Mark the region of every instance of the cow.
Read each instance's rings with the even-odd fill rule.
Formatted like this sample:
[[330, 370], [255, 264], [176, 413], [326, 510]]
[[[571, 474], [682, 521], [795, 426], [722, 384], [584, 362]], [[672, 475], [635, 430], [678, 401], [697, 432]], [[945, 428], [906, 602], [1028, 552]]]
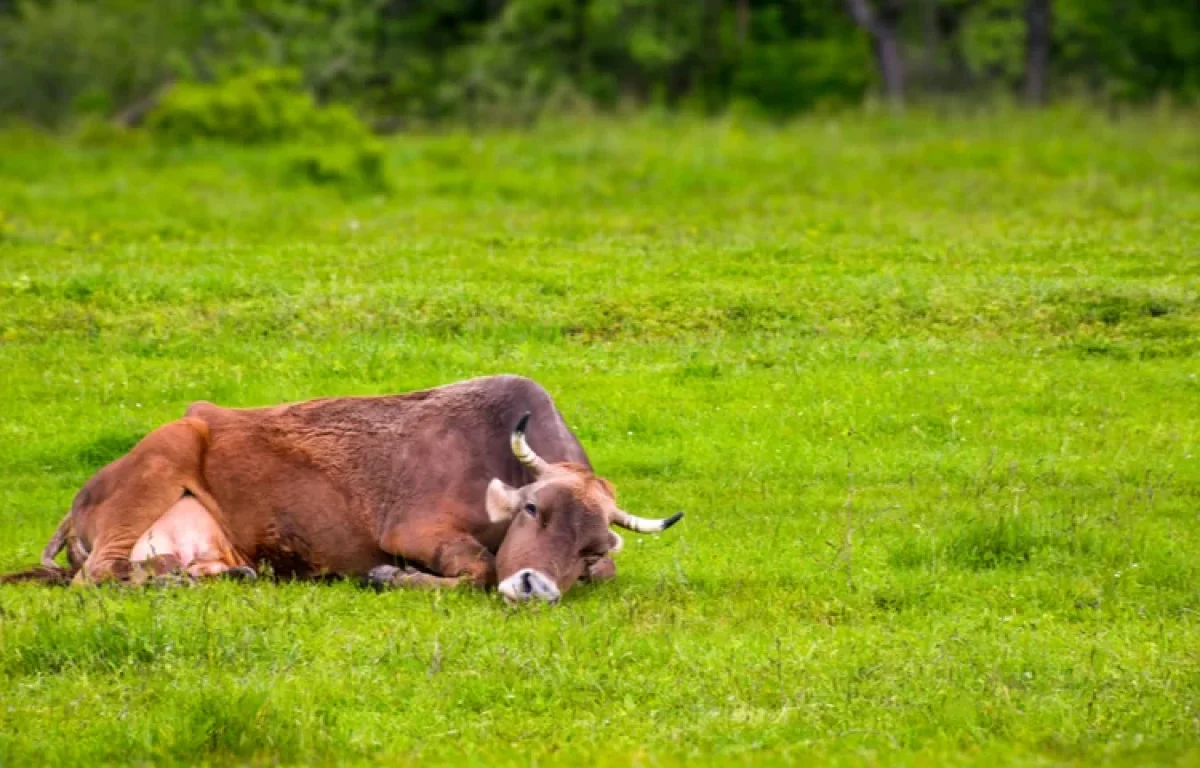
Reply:
[[[279, 576], [298, 578], [355, 577], [379, 587], [449, 587], [464, 583], [498, 591], [510, 602], [537, 600], [554, 603], [578, 581], [603, 581], [616, 576], [613, 558], [623, 541], [610, 525], [639, 533], [660, 533], [681, 519], [681, 512], [661, 520], [636, 517], [617, 506], [613, 484], [595, 474], [587, 456], [545, 389], [528, 378], [505, 375], [479, 378], [401, 395], [327, 398], [264, 408], [225, 408], [202, 401], [189, 406], [183, 418], [153, 430], [122, 457], [101, 469], [85, 484], [43, 552], [40, 576], [79, 583], [130, 580], [134, 574], [255, 577], [263, 564]], [[66, 548], [68, 568], [54, 560]]]

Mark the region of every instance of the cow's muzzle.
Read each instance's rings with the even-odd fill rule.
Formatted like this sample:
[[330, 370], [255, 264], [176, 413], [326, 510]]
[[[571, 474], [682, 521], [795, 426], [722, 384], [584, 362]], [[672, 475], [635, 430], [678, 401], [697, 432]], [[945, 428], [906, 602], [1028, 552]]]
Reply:
[[561, 593], [554, 580], [537, 570], [527, 568], [521, 570], [509, 577], [499, 584], [498, 591], [504, 596], [505, 600], [511, 603], [523, 602], [536, 599], [551, 603], [557, 603], [561, 597]]

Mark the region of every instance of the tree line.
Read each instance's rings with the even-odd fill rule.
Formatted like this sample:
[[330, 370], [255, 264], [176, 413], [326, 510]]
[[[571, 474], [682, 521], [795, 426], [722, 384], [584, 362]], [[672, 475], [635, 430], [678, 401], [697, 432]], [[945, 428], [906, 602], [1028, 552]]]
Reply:
[[0, 117], [54, 126], [91, 113], [133, 121], [172, 83], [193, 81], [219, 83], [259, 69], [292, 69], [318, 101], [346, 103], [383, 125], [454, 118], [520, 119], [549, 110], [651, 105], [715, 112], [736, 103], [778, 115], [859, 103], [875, 94], [894, 105], [923, 100], [1018, 98], [1035, 105], [1057, 98], [1086, 98], [1109, 103], [1147, 101], [1165, 96], [1188, 102], [1200, 94], [1200, 0], [616, 0], [44, 0], [0, 0]]

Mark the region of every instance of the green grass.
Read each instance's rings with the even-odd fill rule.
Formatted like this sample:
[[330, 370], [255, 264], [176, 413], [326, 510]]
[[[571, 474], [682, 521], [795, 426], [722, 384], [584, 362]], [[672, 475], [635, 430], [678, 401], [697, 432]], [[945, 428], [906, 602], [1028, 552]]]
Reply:
[[90, 149], [12, 134], [0, 143], [0, 571], [31, 564], [85, 478], [195, 399], [250, 406], [319, 396], [399, 392], [502, 371], [542, 381], [631, 512], [659, 517], [683, 508], [688, 518], [662, 537], [628, 538], [615, 583], [572, 591], [557, 609], [508, 610], [496, 597], [469, 592], [376, 594], [345, 584], [214, 584], [169, 590], [0, 588], [0, 764], [315, 762], [652, 765], [772, 763], [1195, 763], [1200, 760], [1200, 142], [1193, 116], [1135, 116], [1118, 123], [1068, 111], [1039, 115], [814, 119], [787, 126], [660, 119], [547, 125], [522, 134], [399, 137], [386, 144], [390, 190], [304, 181], [291, 151], [123, 146]]

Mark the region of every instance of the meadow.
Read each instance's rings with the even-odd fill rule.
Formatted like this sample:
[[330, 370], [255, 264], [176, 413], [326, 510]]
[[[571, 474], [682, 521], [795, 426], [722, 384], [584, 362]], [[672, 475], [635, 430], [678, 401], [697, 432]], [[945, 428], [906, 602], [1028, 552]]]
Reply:
[[965, 764], [1196, 764], [1200, 759], [1200, 141], [1194, 114], [1102, 115], [1066, 109], [1044, 113], [813, 117], [784, 125], [665, 117], [551, 122], [527, 130], [397, 136], [383, 142], [386, 176], [367, 185], [295, 170], [297, 148], [167, 147], [136, 139], [87, 144], [12, 131], [0, 138], [0, 572], [31, 565], [86, 477], [196, 399], [243, 407], [325, 396], [402, 392], [495, 372], [523, 373], [546, 385], [626, 509], [645, 516], [688, 515], [661, 537], [627, 536], [615, 583], [574, 589], [558, 607], [508, 608], [494, 593], [372, 591], [347, 583], [213, 583], [172, 589], [0, 587], [0, 765], [349, 763], [518, 765]]

